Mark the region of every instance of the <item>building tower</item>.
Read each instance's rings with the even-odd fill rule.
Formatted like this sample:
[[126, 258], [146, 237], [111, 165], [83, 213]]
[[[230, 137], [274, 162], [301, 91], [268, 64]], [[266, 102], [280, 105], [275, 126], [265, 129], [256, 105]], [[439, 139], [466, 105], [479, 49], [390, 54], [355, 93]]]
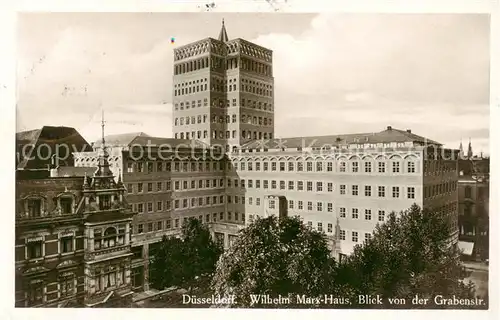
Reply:
[[469, 142], [467, 154], [467, 158], [470, 159], [474, 156], [473, 155], [471, 143], [471, 139], [469, 137]]
[[208, 38], [174, 49], [173, 104], [173, 136], [178, 139], [199, 139], [211, 145], [222, 145], [228, 150], [251, 140], [260, 139], [272, 139], [274, 135], [274, 81], [272, 69], [272, 51], [240, 38], [229, 40], [223, 20], [218, 39]]
[[464, 159], [465, 156], [463, 148], [462, 141], [460, 141], [459, 150], [459, 159]]
[[129, 306], [132, 292], [130, 274], [131, 258], [130, 233], [133, 214], [126, 202], [124, 196], [125, 188], [120, 178], [115, 183], [114, 176], [109, 167], [108, 154], [104, 138], [104, 119], [102, 125], [102, 146], [99, 152], [98, 168], [91, 179], [85, 176], [83, 188], [84, 204], [83, 214], [84, 224], [84, 259], [85, 291], [84, 304], [88, 307], [119, 306]]

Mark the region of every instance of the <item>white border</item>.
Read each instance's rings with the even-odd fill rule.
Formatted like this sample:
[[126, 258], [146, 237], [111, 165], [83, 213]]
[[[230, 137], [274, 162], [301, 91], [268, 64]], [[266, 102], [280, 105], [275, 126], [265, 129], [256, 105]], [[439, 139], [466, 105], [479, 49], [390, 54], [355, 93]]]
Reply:
[[[499, 294], [498, 259], [500, 235], [498, 231], [499, 213], [499, 184], [497, 178], [499, 174], [499, 155], [498, 121], [500, 113], [500, 16], [498, 0], [452, 0], [446, 1], [430, 0], [404, 1], [400, 0], [384, 1], [294, 0], [274, 0], [284, 12], [315, 12], [322, 11], [365, 12], [474, 13], [491, 13], [491, 99], [490, 134], [491, 170], [490, 213], [490, 308], [489, 312], [473, 311], [396, 311], [392, 310], [374, 311], [337, 310], [265, 310], [175, 309], [130, 309], [125, 310], [111, 309], [88, 310], [76, 309], [49, 310], [29, 309], [14, 309], [14, 262], [13, 242], [14, 238], [14, 164], [14, 155], [6, 152], [1, 159], [2, 181], [1, 194], [4, 201], [1, 228], [2, 245], [6, 254], [2, 268], [0, 283], [2, 284], [0, 318], [11, 319], [25, 318], [48, 319], [60, 316], [82, 319], [92, 316], [112, 319], [117, 318], [132, 318], [148, 316], [153, 317], [199, 317], [204, 318], [219, 317], [258, 317], [301, 318], [309, 316], [325, 319], [335, 317], [343, 319], [347, 316], [362, 317], [400, 318], [443, 317], [452, 319], [489, 318], [499, 318]], [[184, 0], [97, 0], [77, 1], [61, 0], [43, 1], [39, 0], [27, 1], [13, 0], [8, 8], [0, 10], [0, 65], [0, 103], [2, 114], [0, 118], [0, 131], [3, 144], [8, 149], [13, 148], [15, 125], [15, 103], [16, 11], [41, 11], [128, 12], [205, 12], [204, 4], [216, 2], [215, 12], [231, 12], [274, 11], [273, 7], [264, 0]]]

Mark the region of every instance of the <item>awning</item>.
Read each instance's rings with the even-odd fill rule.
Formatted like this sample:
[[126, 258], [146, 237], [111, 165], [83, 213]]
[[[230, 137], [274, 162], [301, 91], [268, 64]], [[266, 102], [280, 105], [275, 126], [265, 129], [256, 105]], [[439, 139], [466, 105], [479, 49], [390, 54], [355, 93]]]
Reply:
[[459, 249], [462, 251], [462, 254], [471, 256], [473, 251], [474, 245], [474, 243], [472, 242], [459, 241], [458, 244]]

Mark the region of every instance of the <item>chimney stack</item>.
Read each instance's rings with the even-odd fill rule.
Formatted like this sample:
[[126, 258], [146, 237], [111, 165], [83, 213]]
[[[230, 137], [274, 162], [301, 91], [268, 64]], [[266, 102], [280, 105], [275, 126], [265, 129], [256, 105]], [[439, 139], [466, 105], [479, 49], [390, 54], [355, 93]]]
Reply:
[[411, 131], [411, 129], [410, 129], [405, 130], [409, 133], [413, 133]]
[[392, 130], [392, 126], [387, 126], [387, 130]]

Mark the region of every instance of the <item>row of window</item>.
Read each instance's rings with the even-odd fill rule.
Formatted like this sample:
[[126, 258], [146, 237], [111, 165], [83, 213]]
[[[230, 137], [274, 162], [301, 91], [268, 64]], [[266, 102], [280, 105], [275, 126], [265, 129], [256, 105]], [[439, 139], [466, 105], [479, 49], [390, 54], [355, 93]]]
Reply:
[[217, 67], [217, 68], [221, 66], [224, 60], [218, 57], [211, 57], [210, 60], [208, 57], [199, 58], [188, 62], [180, 63], [176, 63], [174, 66], [174, 75], [182, 74], [210, 67]]
[[[242, 161], [233, 163], [236, 170], [245, 171], [257, 171], [261, 171], [300, 172], [333, 172], [333, 161], [309, 161], [305, 162], [298, 161], [296, 162], [292, 161], [270, 162], [270, 171], [269, 168], [269, 162], [260, 162]], [[391, 161], [388, 163], [380, 161], [377, 161], [377, 169], [375, 170], [373, 162], [369, 161], [363, 162], [363, 169], [360, 168], [360, 162], [356, 161], [350, 162], [350, 170], [347, 170], [347, 166], [348, 162], [344, 161], [340, 161], [337, 165], [337, 171], [340, 172], [348, 172], [347, 171], [355, 173], [361, 172], [370, 173], [374, 172], [383, 173], [389, 172], [394, 173], [416, 173], [416, 162], [412, 161], [403, 162], [405, 166], [404, 171], [403, 170], [401, 161]]]
[[[174, 119], [174, 126], [180, 126], [185, 125], [206, 123], [207, 119], [207, 115], [190, 116], [182, 117]], [[272, 126], [273, 120], [264, 117], [250, 116], [242, 114], [241, 119], [242, 123], [246, 123], [254, 125]], [[237, 123], [237, 117], [236, 113], [231, 115], [221, 116], [213, 115], [210, 122], [214, 123]]]
[[[269, 102], [265, 102], [257, 101], [250, 99], [244, 99], [242, 98], [239, 105], [243, 108], [255, 109], [269, 112], [273, 112], [273, 105]], [[211, 99], [211, 106], [213, 107], [226, 108], [239, 106], [237, 104], [237, 99], [233, 98], [231, 102], [229, 99], [216, 98]], [[194, 100], [190, 101], [180, 102], [174, 104], [174, 110], [177, 111], [182, 110], [186, 110], [197, 107], [201, 107], [201, 100]], [[208, 106], [208, 101], [205, 97], [203, 101], [203, 106], [206, 107]], [[193, 86], [193, 93], [195, 89], [198, 93], [198, 88], [202, 88], [202, 86]], [[184, 89], [178, 89], [183, 91], [185, 90], [191, 92], [191, 88]]]
[[[364, 212], [362, 212], [362, 218], [365, 220], [372, 220], [372, 218], [379, 222], [384, 222], [386, 218], [386, 214], [385, 210], [378, 210], [376, 216], [372, 209], [364, 209]], [[349, 217], [356, 220], [361, 218], [360, 217], [360, 212], [359, 208], [351, 208]], [[339, 217], [342, 218], [347, 218], [348, 216], [348, 209], [344, 207], [340, 207], [339, 210]]]
[[[186, 190], [203, 189], [224, 188], [224, 179], [195, 179], [193, 180], [174, 180], [173, 182], [174, 190], [177, 191]], [[146, 188], [144, 188], [145, 183], [141, 183], [133, 184], [131, 183], [127, 184], [127, 193], [132, 194], [147, 192], [149, 193], [154, 192], [172, 191], [172, 181], [167, 181], [163, 182], [159, 181], [160, 182], [150, 182], [146, 184]]]
[[158, 172], [172, 172], [221, 172], [224, 170], [224, 166], [223, 162], [219, 161], [203, 161], [192, 162], [170, 161], [166, 161], [146, 162], [139, 161], [135, 162], [127, 162], [127, 172], [129, 173], [138, 172], [142, 173], [143, 172], [147, 173]]
[[[159, 220], [154, 222], [142, 223], [137, 224], [134, 231], [136, 234], [140, 234], [161, 231], [165, 230], [181, 228], [183, 224], [187, 223], [189, 217], [185, 217], [182, 219], [178, 218], [174, 219]], [[241, 222], [245, 223], [245, 213], [233, 212], [228, 211], [225, 215], [224, 212], [217, 212], [210, 214], [201, 215], [192, 218], [196, 218], [202, 222], [207, 223], [220, 221]]]
[[[26, 243], [25, 248], [25, 259], [35, 259], [40, 258], [45, 256], [45, 242], [42, 240], [35, 241], [30, 241]], [[74, 236], [64, 236], [59, 239], [58, 250], [60, 254], [71, 253], [75, 252], [75, 240]]]
[[[254, 132], [243, 130], [242, 129], [241, 136], [244, 139], [273, 139], [273, 133], [264, 132], [260, 132], [254, 131]], [[237, 134], [236, 130], [232, 130], [232, 132], [228, 130], [224, 132], [225, 131], [219, 130], [212, 130], [211, 139], [224, 139], [237, 138]], [[182, 132], [174, 134], [175, 139], [202, 139], [202, 131], [193, 131], [191, 132]], [[208, 138], [208, 131], [204, 129], [203, 134], [203, 139]]]
[[457, 189], [458, 183], [457, 181], [447, 181], [449, 182], [444, 182], [440, 184], [430, 185], [424, 186], [424, 198], [428, 198], [443, 194], [455, 191]]
[[[358, 243], [360, 239], [359, 238], [359, 234], [361, 234], [357, 231], [351, 231], [351, 241], [355, 243]], [[340, 240], [346, 240], [348, 236], [347, 235], [347, 231], [345, 230], [340, 230]], [[365, 233], [364, 236], [364, 241], [370, 241], [372, 237], [372, 233]]]
[[140, 203], [136, 203], [132, 204], [132, 210], [139, 213], [150, 212], [157, 212], [168, 211], [174, 209], [184, 209], [202, 207], [225, 204], [225, 198], [224, 194], [219, 196], [213, 196], [197, 197], [180, 199], [159, 201], [154, 202]]
[[[392, 186], [391, 192], [392, 198], [400, 198], [404, 188], [397, 186]], [[406, 187], [406, 199], [415, 199], [415, 187]], [[371, 186], [364, 186], [363, 193], [365, 197], [371, 197], [375, 191]], [[360, 189], [358, 185], [352, 185], [349, 193], [353, 196], [360, 196]], [[377, 195], [375, 196], [381, 197], [386, 197], [386, 186], [378, 186], [377, 191]], [[340, 195], [346, 195], [348, 191], [347, 190], [347, 185], [341, 184], [339, 187]]]
[[[27, 303], [29, 307], [37, 306], [45, 302], [48, 294], [55, 293], [53, 292], [46, 292], [47, 287], [42, 279], [34, 279], [28, 284], [26, 292], [27, 296]], [[58, 280], [57, 284], [58, 284], [57, 294], [58, 293], [57, 299], [65, 298], [76, 294], [76, 278], [74, 274], [66, 272], [60, 272], [57, 278]]]

